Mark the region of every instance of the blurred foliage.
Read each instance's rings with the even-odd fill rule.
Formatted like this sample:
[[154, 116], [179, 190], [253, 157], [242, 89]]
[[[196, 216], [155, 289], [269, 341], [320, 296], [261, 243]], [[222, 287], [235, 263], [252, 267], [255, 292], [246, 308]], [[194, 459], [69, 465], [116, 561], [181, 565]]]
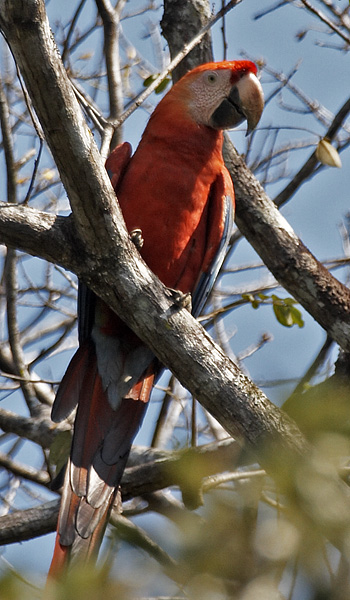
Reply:
[[243, 300], [251, 303], [252, 308], [257, 309], [262, 305], [271, 304], [276, 318], [279, 323], [286, 327], [291, 327], [296, 324], [301, 328], [304, 324], [301, 312], [294, 306], [298, 302], [291, 297], [281, 298], [275, 294], [269, 295], [260, 292], [256, 294], [242, 294], [242, 298]]
[[[232, 463], [232, 471], [217, 463], [214, 475], [208, 477], [190, 457], [182, 462], [182, 470], [174, 478], [182, 484], [126, 503], [124, 514], [131, 518], [110, 528], [100, 567], [75, 568], [57, 583], [51, 581], [43, 594], [40, 584], [33, 586], [36, 574], [7, 570], [0, 580], [0, 600], [80, 600], [150, 600], [147, 593], [160, 600], [350, 600], [350, 533], [342, 527], [348, 509], [334, 479], [326, 488], [324, 476], [335, 471], [349, 485], [350, 427], [349, 372], [343, 378], [329, 372], [330, 352], [335, 349], [331, 345], [307, 373], [304, 383], [291, 394], [282, 408], [295, 420], [315, 449], [292, 465], [282, 449], [274, 448], [269, 459], [278, 475], [276, 482], [266, 475], [246, 448]], [[20, 253], [2, 251], [1, 314], [11, 313], [11, 318], [3, 319], [0, 353], [2, 407], [9, 408], [23, 425], [0, 435], [2, 470], [0, 485], [2, 514], [47, 500], [48, 492], [39, 472], [52, 476], [54, 464], [58, 472], [66, 460], [71, 434], [48, 425], [48, 411], [69, 354], [77, 344], [75, 333], [77, 284], [73, 275]], [[321, 137], [334, 118], [329, 109], [310, 98], [293, 83], [298, 66], [283, 74], [275, 70], [262, 59], [257, 61], [266, 81], [267, 109], [273, 106], [275, 128], [269, 122], [245, 140], [242, 153], [248, 165], [269, 191], [277, 182], [287, 186], [297, 174], [297, 163], [289, 162], [290, 155], [300, 150], [300, 166], [310, 147], [322, 165], [340, 166], [339, 152], [349, 147], [350, 131], [346, 122], [333, 142]], [[56, 3], [46, 3], [57, 17], [50, 17], [58, 47], [83, 106], [96, 140], [102, 142], [108, 110], [108, 72], [105, 66], [103, 27], [94, 2], [75, 2], [67, 13]], [[15, 198], [8, 194], [8, 201], [25, 201], [36, 164], [38, 168], [29, 200], [32, 207], [65, 215], [70, 208], [56, 169], [46, 146], [38, 162], [38, 143], [10, 55], [4, 52], [2, 107], [8, 109], [9, 143], [7, 159], [4, 155], [4, 139], [0, 151], [2, 174], [13, 151]], [[154, 2], [126, 2], [120, 34], [120, 71], [122, 83], [121, 105], [125, 107], [156, 79], [169, 57], [159, 30], [160, 9]], [[239, 286], [235, 286], [229, 271], [213, 299], [209, 322], [218, 342], [233, 356], [231, 342], [232, 324], [222, 325], [222, 315], [242, 306], [271, 307], [277, 322], [288, 328], [305, 325], [294, 298], [286, 297], [259, 264], [259, 282], [244, 276], [249, 269], [245, 263], [238, 265]], [[157, 390], [156, 401], [162, 404], [153, 447], [172, 449], [222, 439], [226, 433], [171, 379]], [[338, 30], [349, 35], [349, 11], [341, 1], [317, 0], [312, 4], [322, 7]], [[305, 19], [310, 3], [281, 2], [261, 6], [259, 18], [268, 17], [280, 9], [302, 10]], [[143, 48], [151, 44], [144, 56], [127, 36], [129, 24], [140, 18]], [[337, 29], [327, 29], [323, 14], [312, 13], [323, 43], [331, 38], [334, 52]], [[241, 355], [249, 356], [263, 345], [246, 336], [236, 362], [245, 369]], [[27, 437], [33, 414], [42, 423], [36, 438]], [[337, 266], [348, 264], [349, 228], [344, 233], [344, 253]], [[315, 525], [315, 515], [329, 532], [328, 541]], [[166, 77], [154, 92], [162, 95], [171, 81]], [[311, 140], [299, 136], [306, 117]], [[156, 101], [151, 97], [138, 114], [151, 111]], [[288, 121], [285, 130], [275, 111], [281, 110]], [[247, 324], [237, 316], [234, 326], [242, 330]], [[349, 48], [340, 37], [338, 49], [344, 54]], [[299, 33], [300, 40], [309, 35], [311, 26]], [[41, 382], [28, 391], [26, 376], [30, 382]], [[21, 353], [16, 351], [13, 340], [20, 340]], [[341, 86], [349, 93], [345, 75]], [[43, 433], [52, 443], [43, 444]], [[145, 56], [154, 56], [154, 66]], [[7, 192], [2, 178], [4, 199]]]
[[[155, 92], [156, 94], [160, 94], [165, 91], [169, 84], [170, 84], [171, 80], [169, 77], [167, 77], [163, 79], [163, 81], [156, 87]], [[156, 74], [153, 74], [149, 76], [145, 79], [143, 83], [144, 87], [149, 87], [157, 78], [160, 74], [160, 73]]]
[[66, 463], [69, 457], [72, 439], [72, 435], [70, 431], [60, 431], [55, 437], [50, 447], [49, 458], [49, 462], [51, 466], [55, 467], [56, 473], [60, 472]]
[[[43, 594], [13, 573], [9, 573], [0, 580], [0, 596], [2, 600], [33, 599], [57, 600], [144, 599], [144, 587], [157, 589], [161, 584], [168, 591], [167, 595], [157, 594], [153, 598], [200, 600], [289, 600], [294, 590], [300, 590], [300, 597], [307, 597], [313, 600], [347, 600], [350, 596], [349, 563], [350, 555], [350, 531], [348, 535], [348, 547], [340, 549], [328, 542], [300, 509], [300, 503], [310, 503], [312, 511], [323, 511], [324, 519], [337, 519], [343, 509], [339, 504], [336, 489], [326, 490], [314, 474], [327, 473], [333, 466], [341, 470], [345, 457], [349, 455], [349, 439], [340, 433], [319, 433], [315, 445], [317, 452], [301, 459], [300, 465], [286, 465], [278, 486], [255, 465], [243, 463], [234, 473], [226, 473], [226, 481], [220, 482], [213, 476], [204, 479], [203, 505], [195, 510], [168, 511], [163, 531], [168, 531], [170, 537], [163, 538], [163, 549], [156, 552], [159, 534], [156, 530], [146, 533], [137, 521], [129, 530], [127, 526], [109, 537], [109, 544], [99, 567], [75, 567], [58, 582], [50, 581]], [[139, 558], [136, 565], [125, 566], [129, 544], [139, 549]], [[117, 552], [121, 552], [121, 570], [113, 568], [113, 560]], [[295, 497], [294, 479], [298, 479], [300, 498]], [[304, 595], [307, 589], [313, 590], [311, 595]]]

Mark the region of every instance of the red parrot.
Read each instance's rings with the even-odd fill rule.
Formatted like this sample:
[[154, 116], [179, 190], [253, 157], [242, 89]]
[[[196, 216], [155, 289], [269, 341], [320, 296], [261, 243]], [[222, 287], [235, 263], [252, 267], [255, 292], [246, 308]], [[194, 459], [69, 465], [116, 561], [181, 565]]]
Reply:
[[[128, 230], [135, 241], [141, 233], [143, 243], [138, 243], [140, 253], [150, 268], [166, 286], [192, 295], [192, 312], [196, 317], [203, 307], [225, 256], [234, 208], [234, 193], [232, 183], [222, 157], [223, 130], [233, 128], [246, 119], [249, 132], [258, 124], [263, 108], [263, 92], [256, 75], [256, 66], [251, 61], [226, 61], [202, 65], [189, 72], [172, 87], [153, 112], [137, 149], [132, 157], [129, 143], [119, 145], [106, 160], [106, 167], [119, 201]], [[54, 554], [50, 570], [50, 575], [57, 576], [72, 559], [87, 560], [96, 557], [133, 441], [143, 419], [154, 381], [160, 371], [160, 365], [151, 351], [102, 300], [81, 283], [78, 296], [79, 348], [71, 361], [58, 390], [52, 411], [52, 421], [60, 422], [77, 406], [72, 446], [64, 481]]]

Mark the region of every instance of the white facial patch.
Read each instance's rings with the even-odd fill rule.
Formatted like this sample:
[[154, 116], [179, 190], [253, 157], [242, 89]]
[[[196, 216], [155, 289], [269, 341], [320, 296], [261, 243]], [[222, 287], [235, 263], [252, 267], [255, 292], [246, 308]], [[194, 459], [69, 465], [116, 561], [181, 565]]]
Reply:
[[231, 71], [227, 69], [228, 70], [206, 71], [197, 76], [191, 84], [191, 98], [189, 106], [191, 114], [195, 121], [200, 124], [206, 125], [210, 125], [211, 116], [221, 103], [229, 94], [232, 86], [231, 81]]

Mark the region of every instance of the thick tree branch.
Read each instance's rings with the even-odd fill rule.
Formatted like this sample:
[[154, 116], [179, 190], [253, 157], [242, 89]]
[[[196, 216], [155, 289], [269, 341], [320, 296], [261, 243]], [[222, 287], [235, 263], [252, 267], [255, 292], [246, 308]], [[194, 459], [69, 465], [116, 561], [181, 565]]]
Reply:
[[[44, 2], [33, 0], [24, 3], [13, 1], [2, 0], [0, 4], [0, 25], [4, 32], [14, 54], [51, 150], [70, 199], [78, 235], [83, 241], [93, 247], [95, 256], [106, 253], [99, 232], [106, 230], [113, 237], [115, 219], [121, 216], [115, 201], [115, 196], [91, 132], [88, 128], [61, 60], [48, 23]], [[95, 197], [100, 197], [100, 202], [95, 202]]]
[[73, 271], [83, 259], [84, 253], [83, 246], [79, 241], [73, 218], [53, 215], [22, 205], [16, 205], [0, 202], [0, 242], [46, 260], [62, 266]]
[[306, 248], [252, 174], [234, 148], [231, 142], [226, 137], [224, 152], [225, 161], [234, 182], [236, 197], [236, 222], [240, 230], [261, 257], [265, 264], [285, 289], [287, 289], [341, 347], [346, 351], [350, 351], [350, 290], [335, 278]]
[[16, 511], [5, 516], [0, 519], [1, 524], [0, 545], [3, 545], [20, 542], [53, 532], [56, 529], [60, 498], [33, 508], [21, 511]]
[[[65, 265], [61, 257], [60, 264], [69, 268], [74, 261], [77, 275], [119, 314], [147, 344], [160, 359], [217, 419], [230, 434], [243, 436], [258, 455], [261, 462], [278, 480], [282, 488], [287, 484], [284, 475], [286, 469], [292, 473], [287, 485], [293, 488], [295, 497], [305, 515], [341, 547], [346, 543], [346, 531], [350, 523], [347, 488], [340, 483], [334, 470], [318, 473], [319, 485], [342, 499], [342, 507], [327, 520], [323, 520], [322, 499], [318, 497], [310, 506], [308, 486], [300, 486], [300, 468], [306, 480], [313, 467], [308, 461], [309, 449], [301, 434], [293, 422], [273, 405], [259, 389], [245, 377], [186, 310], [180, 310], [173, 302], [172, 295], [146, 267], [127, 235], [115, 197], [99, 156], [97, 148], [81, 114], [52, 38], [45, 12], [44, 0], [27, 0], [24, 4], [13, 0], [0, 0], [0, 22], [17, 60], [71, 202], [77, 235], [73, 248], [85, 246], [80, 261], [73, 259], [74, 249], [69, 253], [70, 263]], [[315, 503], [319, 506], [320, 510], [315, 510]]]
[[[161, 21], [161, 25], [164, 36], [167, 40], [169, 35], [173, 37], [171, 48], [171, 54], [173, 60], [182, 50], [185, 44], [187, 44], [209, 23], [211, 16], [211, 8], [207, 0], [198, 0], [194, 3], [186, 0], [164, 0], [164, 13]], [[211, 38], [210, 30], [200, 42], [172, 71], [173, 80], [175, 81], [182, 77], [187, 71], [199, 64], [212, 61]]]

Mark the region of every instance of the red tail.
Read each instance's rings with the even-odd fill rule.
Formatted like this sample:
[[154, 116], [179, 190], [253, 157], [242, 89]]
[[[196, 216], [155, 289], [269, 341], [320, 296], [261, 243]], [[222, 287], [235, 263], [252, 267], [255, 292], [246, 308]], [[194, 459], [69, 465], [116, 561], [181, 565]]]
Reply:
[[132, 442], [142, 422], [154, 380], [154, 362], [149, 366], [138, 383], [134, 385], [126, 397], [122, 398], [116, 410], [112, 409], [108, 399], [108, 393], [103, 387], [98, 370], [94, 343], [91, 339], [83, 344], [74, 356], [62, 381], [51, 417], [56, 421], [62, 420], [72, 409], [78, 399], [71, 454], [67, 465], [58, 522], [55, 549], [50, 570], [50, 576], [56, 576], [73, 560], [86, 561], [96, 557], [108, 519], [128, 457]]

